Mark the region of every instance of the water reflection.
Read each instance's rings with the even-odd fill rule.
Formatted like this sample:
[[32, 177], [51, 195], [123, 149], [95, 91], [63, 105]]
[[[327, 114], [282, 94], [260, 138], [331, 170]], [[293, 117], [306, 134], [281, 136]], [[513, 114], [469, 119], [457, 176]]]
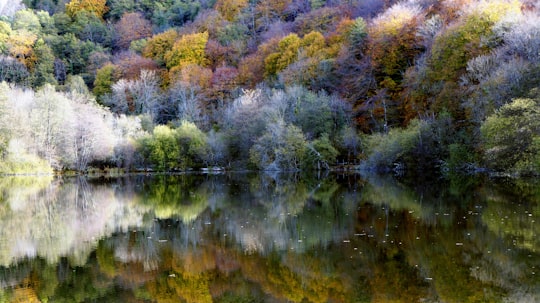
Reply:
[[323, 178], [295, 175], [221, 174], [217, 175], [134, 176], [112, 179], [62, 178], [0, 178], [0, 302], [267, 302], [540, 302], [538, 219], [540, 213], [540, 187], [537, 181], [507, 180], [495, 182], [479, 179], [456, 179], [433, 182], [398, 182], [392, 178], [370, 175], [334, 175]]

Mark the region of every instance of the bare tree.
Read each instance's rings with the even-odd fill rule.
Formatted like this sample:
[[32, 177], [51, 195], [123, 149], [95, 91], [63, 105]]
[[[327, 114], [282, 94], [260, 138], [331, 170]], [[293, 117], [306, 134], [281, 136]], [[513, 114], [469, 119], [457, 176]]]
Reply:
[[109, 100], [107, 105], [111, 107], [112, 111], [121, 114], [149, 114], [155, 122], [161, 118], [159, 116], [163, 106], [159, 84], [159, 78], [154, 71], [142, 70], [139, 79], [131, 80], [122, 79], [120, 80], [112, 86], [112, 98]]

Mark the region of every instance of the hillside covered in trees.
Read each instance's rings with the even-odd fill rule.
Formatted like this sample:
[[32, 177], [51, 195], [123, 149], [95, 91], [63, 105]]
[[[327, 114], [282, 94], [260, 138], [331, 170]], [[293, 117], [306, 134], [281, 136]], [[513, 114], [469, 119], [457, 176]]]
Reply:
[[116, 167], [128, 170], [147, 168], [170, 171], [213, 166], [234, 169], [291, 170], [327, 169], [337, 163], [357, 164], [357, 168], [382, 171], [435, 172], [489, 170], [522, 175], [540, 175], [540, 6], [535, 0], [346, 0], [286, 0], [268, 1], [246, 0], [21, 0], [0, 2], [0, 173], [68, 171], [85, 171], [90, 167]]

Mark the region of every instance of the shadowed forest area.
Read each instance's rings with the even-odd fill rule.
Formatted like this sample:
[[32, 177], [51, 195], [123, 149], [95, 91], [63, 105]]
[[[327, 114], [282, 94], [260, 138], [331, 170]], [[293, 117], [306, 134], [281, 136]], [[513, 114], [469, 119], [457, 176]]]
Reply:
[[269, 1], [247, 0], [14, 0], [0, 3], [0, 173], [49, 173], [55, 171], [102, 169], [176, 171], [204, 168], [278, 170], [327, 170], [335, 167], [404, 173], [437, 173], [489, 171], [515, 175], [540, 175], [540, 7], [535, 0], [346, 0], [285, 0]]

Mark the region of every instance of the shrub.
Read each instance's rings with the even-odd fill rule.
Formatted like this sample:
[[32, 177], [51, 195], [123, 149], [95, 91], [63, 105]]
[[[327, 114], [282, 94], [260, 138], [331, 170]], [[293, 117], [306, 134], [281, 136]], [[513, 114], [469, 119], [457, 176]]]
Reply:
[[421, 132], [426, 130], [428, 125], [425, 121], [413, 120], [407, 128], [403, 129], [392, 129], [387, 133], [378, 133], [367, 137], [365, 149], [367, 152], [368, 157], [361, 165], [364, 169], [371, 170], [376, 170], [389, 171], [396, 165], [407, 162], [412, 162], [408, 158], [412, 153], [413, 150], [419, 143]]

